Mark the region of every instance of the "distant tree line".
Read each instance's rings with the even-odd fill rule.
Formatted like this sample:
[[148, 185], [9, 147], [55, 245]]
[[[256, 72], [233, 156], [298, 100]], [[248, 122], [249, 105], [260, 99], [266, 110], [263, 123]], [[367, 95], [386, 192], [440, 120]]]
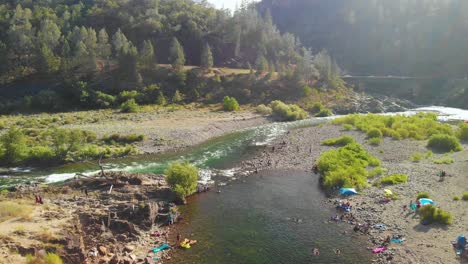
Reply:
[[[319, 80], [326, 88], [341, 86], [336, 80], [340, 69], [325, 51], [313, 56], [311, 50], [304, 48], [293, 35], [279, 33], [270, 14], [259, 15], [254, 6], [243, 3], [232, 16], [227, 10], [217, 10], [204, 1], [198, 3], [188, 0], [101, 0], [97, 1], [71, 0], [34, 1], [28, 0], [8, 0], [0, 4], [0, 84], [3, 88], [0, 97], [0, 111], [37, 110], [55, 111], [76, 108], [100, 108], [115, 107], [131, 99], [140, 104], [164, 104], [171, 102], [222, 100], [224, 96], [237, 96], [240, 102], [271, 100], [281, 96], [294, 99], [301, 96], [304, 86], [316, 84]], [[250, 74], [229, 76], [209, 70], [215, 66], [251, 69]], [[183, 65], [195, 65], [201, 68], [185, 69]]]

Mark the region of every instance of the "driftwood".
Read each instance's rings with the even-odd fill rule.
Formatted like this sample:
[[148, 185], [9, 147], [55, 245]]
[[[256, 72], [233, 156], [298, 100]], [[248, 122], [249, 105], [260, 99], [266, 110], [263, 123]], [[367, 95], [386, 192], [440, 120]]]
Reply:
[[98, 164], [101, 170], [101, 176], [104, 177], [105, 175], [104, 168], [101, 162], [103, 156], [102, 153], [98, 161]]

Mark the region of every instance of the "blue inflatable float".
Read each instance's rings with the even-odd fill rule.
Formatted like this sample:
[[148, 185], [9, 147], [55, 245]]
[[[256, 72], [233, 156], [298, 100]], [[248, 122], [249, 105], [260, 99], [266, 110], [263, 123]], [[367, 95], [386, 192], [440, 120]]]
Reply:
[[353, 188], [340, 188], [340, 190], [339, 190], [341, 195], [355, 195], [359, 193]]

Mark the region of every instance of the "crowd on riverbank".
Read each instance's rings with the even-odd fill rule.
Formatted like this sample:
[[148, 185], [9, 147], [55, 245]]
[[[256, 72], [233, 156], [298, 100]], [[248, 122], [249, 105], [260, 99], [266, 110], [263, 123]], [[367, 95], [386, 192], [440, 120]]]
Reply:
[[[457, 263], [457, 257], [450, 243], [459, 235], [467, 232], [466, 205], [464, 201], [454, 201], [453, 197], [467, 191], [466, 186], [466, 172], [468, 168], [468, 152], [465, 143], [463, 151], [448, 155], [455, 161], [451, 164], [435, 164], [430, 158], [415, 163], [409, 159], [416, 152], [425, 153], [427, 150], [424, 142], [406, 140], [396, 141], [385, 137], [380, 146], [374, 146], [367, 143], [365, 134], [355, 131], [345, 131], [341, 126], [326, 125], [296, 129], [280, 137], [254, 159], [243, 164], [246, 169], [303, 169], [311, 172], [311, 177], [320, 177], [313, 173], [312, 166], [321, 154], [331, 147], [322, 145], [322, 141], [331, 138], [336, 138], [346, 134], [353, 137], [366, 148], [369, 153], [382, 161], [382, 167], [388, 170], [388, 174], [408, 174], [408, 183], [387, 187], [371, 186], [360, 191], [360, 195], [351, 196], [346, 199], [353, 205], [352, 219], [342, 219], [350, 223], [351, 229], [364, 230], [368, 238], [369, 250], [381, 247], [388, 238], [392, 239], [400, 236], [406, 238], [399, 243], [389, 243], [384, 251], [375, 254], [376, 263]], [[450, 211], [453, 217], [453, 222], [451, 226], [427, 225], [422, 225], [418, 215], [408, 209], [409, 202], [416, 199], [418, 192], [426, 192], [445, 210]], [[329, 206], [335, 206], [343, 198], [337, 193], [330, 193]], [[398, 196], [385, 203], [380, 202], [386, 197], [384, 191], [385, 187], [390, 189]], [[439, 171], [446, 171], [447, 175], [442, 182], [439, 175]], [[444, 154], [433, 154], [440, 157]], [[376, 176], [371, 182], [378, 180]], [[337, 216], [340, 221], [342, 216]]]

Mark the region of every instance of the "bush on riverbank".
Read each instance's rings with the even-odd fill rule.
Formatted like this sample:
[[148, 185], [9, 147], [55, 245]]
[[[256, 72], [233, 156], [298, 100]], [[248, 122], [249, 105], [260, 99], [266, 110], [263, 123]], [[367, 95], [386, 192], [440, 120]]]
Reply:
[[403, 174], [395, 174], [391, 175], [381, 178], [380, 182], [383, 184], [392, 185], [400, 184], [402, 183], [406, 183], [407, 181], [408, 176]]
[[368, 143], [372, 145], [377, 146], [381, 144], [382, 140], [382, 138], [376, 137], [372, 138], [371, 138], [367, 140]]
[[281, 101], [277, 100], [270, 103], [270, 107], [272, 108], [273, 114], [274, 117], [282, 121], [290, 121], [301, 120], [307, 118], [308, 116], [307, 112], [305, 111], [297, 105], [293, 104], [286, 104]]
[[339, 138], [332, 138], [322, 141], [322, 145], [331, 146], [344, 146], [351, 143], [355, 143], [356, 142], [354, 138], [348, 135], [345, 135]]
[[240, 106], [236, 99], [233, 97], [225, 96], [223, 100], [223, 107], [224, 111], [236, 111], [240, 109]]
[[367, 180], [368, 174], [366, 168], [370, 166], [375, 167], [380, 165], [380, 160], [368, 154], [360, 144], [356, 143], [352, 143], [335, 150], [336, 149], [329, 150], [323, 153], [319, 158], [317, 164], [319, 170], [323, 177], [322, 180], [324, 186], [329, 188], [336, 187], [354, 187], [361, 189], [368, 186]]
[[140, 108], [138, 104], [136, 103], [135, 99], [132, 98], [122, 103], [120, 107], [122, 113], [134, 113], [138, 112]]
[[262, 115], [264, 115], [268, 116], [272, 114], [273, 112], [271, 108], [267, 106], [266, 106], [263, 104], [259, 105], [258, 105], [255, 110], [258, 113]]
[[455, 133], [451, 126], [448, 124], [442, 124], [437, 121], [437, 115], [432, 113], [419, 113], [412, 116], [397, 115], [393, 116], [387, 116], [371, 114], [366, 115], [354, 114], [338, 118], [332, 121], [333, 124], [342, 125], [346, 124], [351, 125], [357, 129], [366, 133], [374, 133], [375, 129], [379, 130], [383, 136], [390, 137], [397, 140], [406, 139], [422, 140], [427, 139], [431, 136], [437, 134], [454, 135]]
[[417, 194], [417, 198], [416, 199], [418, 200], [422, 198], [428, 198], [431, 196], [426, 192], [421, 192]]
[[460, 123], [459, 128], [457, 132], [457, 135], [460, 140], [468, 141], [468, 124], [466, 123]]
[[50, 252], [43, 256], [37, 256], [27, 255], [26, 258], [26, 264], [63, 264], [63, 261], [60, 256], [54, 253], [50, 253]]
[[441, 224], [448, 225], [452, 224], [452, 216], [449, 212], [443, 211], [443, 210], [432, 205], [425, 205], [425, 206], [420, 207], [419, 212], [421, 216], [421, 223], [428, 224], [436, 222]]
[[410, 160], [414, 162], [418, 162], [422, 160], [423, 159], [423, 155], [421, 153], [417, 152], [416, 152], [412, 154], [410, 158]]
[[327, 117], [333, 115], [333, 114], [332, 110], [326, 107], [320, 102], [314, 102], [316, 103], [306, 105], [305, 109], [310, 112], [310, 113], [316, 117]]
[[125, 135], [115, 134], [111, 134], [113, 135], [105, 136], [102, 139], [105, 143], [110, 144], [122, 143], [123, 144], [131, 144], [136, 142], [140, 142], [144, 140], [144, 135], [140, 134], [133, 134]]
[[166, 176], [166, 180], [176, 194], [181, 200], [185, 200], [186, 197], [192, 194], [196, 191], [198, 176], [198, 170], [199, 169], [187, 162], [181, 163], [182, 162], [177, 162], [169, 165], [165, 172]]
[[387, 169], [380, 167], [378, 167], [373, 169], [368, 172], [368, 177], [374, 177], [380, 175], [381, 175], [387, 172]]
[[101, 146], [102, 142], [98, 141], [95, 133], [88, 131], [79, 130], [57, 129], [55, 128], [42, 130], [38, 129], [21, 129], [13, 127], [0, 137], [0, 160], [3, 164], [10, 165], [20, 165], [31, 164], [43, 166], [71, 161], [76, 161], [99, 158], [101, 155], [106, 158], [111, 157], [119, 157], [136, 153], [135, 147], [125, 145], [127, 140], [141, 139], [140, 137], [132, 135], [129, 138], [123, 137], [123, 141], [117, 143], [123, 145], [111, 146]]
[[467, 201], [468, 201], [468, 192], [464, 192], [466, 193], [463, 193], [462, 198], [462, 200]]
[[454, 160], [451, 158], [445, 158], [443, 159], [433, 160], [434, 164], [438, 164], [438, 165], [442, 164], [446, 164], [448, 165], [454, 163]]
[[454, 136], [445, 134], [436, 134], [431, 136], [428, 142], [428, 147], [434, 148], [434, 149], [447, 152], [452, 151], [461, 151], [462, 149], [461, 145], [458, 138]]

